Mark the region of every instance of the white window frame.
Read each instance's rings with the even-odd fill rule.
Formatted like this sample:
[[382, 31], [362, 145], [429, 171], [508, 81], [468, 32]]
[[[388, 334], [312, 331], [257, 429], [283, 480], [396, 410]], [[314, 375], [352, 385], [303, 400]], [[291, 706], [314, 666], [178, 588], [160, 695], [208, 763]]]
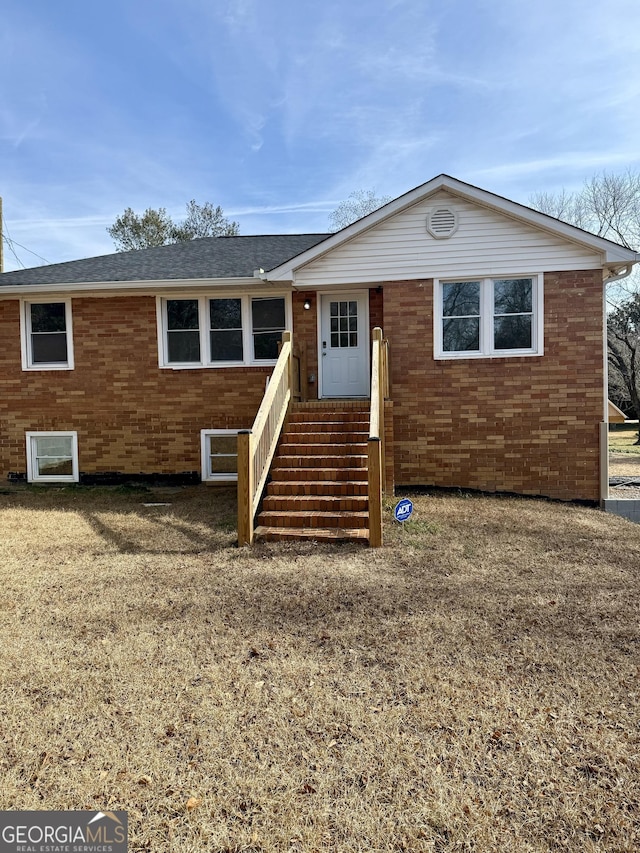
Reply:
[[[521, 273], [489, 276], [460, 276], [434, 279], [434, 359], [439, 360], [450, 360], [488, 358], [537, 357], [544, 355], [544, 277], [542, 273]], [[520, 349], [494, 349], [494, 282], [506, 279], [532, 279], [532, 347]], [[457, 282], [480, 282], [480, 347], [478, 351], [443, 351], [443, 285]]]
[[210, 466], [210, 443], [209, 439], [213, 436], [219, 436], [223, 435], [232, 436], [237, 436], [239, 429], [201, 429], [201, 478], [203, 482], [216, 483], [230, 483], [237, 482], [237, 473], [212, 473]]
[[[31, 483], [46, 483], [79, 482], [78, 444], [77, 431], [26, 431], [26, 440], [27, 480]], [[72, 475], [58, 475], [50, 476], [37, 474], [36, 453], [36, 438], [47, 438], [50, 437], [70, 437], [72, 441]]]
[[[44, 297], [40, 299], [21, 300], [20, 307], [20, 324], [22, 359], [22, 369], [26, 371], [59, 370], [74, 370], [74, 354], [71, 298], [54, 298], [48, 299]], [[38, 304], [49, 304], [52, 303], [65, 304], [65, 320], [67, 344], [67, 362], [40, 363], [34, 363], [31, 342], [31, 305]]]
[[[253, 299], [283, 299], [285, 310], [285, 330], [292, 330], [291, 293], [279, 291], [244, 294], [232, 293], [207, 293], [203, 295], [195, 296], [182, 293], [174, 293], [156, 297], [156, 304], [159, 368], [164, 369], [182, 370], [187, 369], [211, 369], [250, 366], [273, 366], [277, 359], [255, 359], [251, 305]], [[208, 304], [210, 299], [241, 299], [241, 307], [243, 351], [244, 356], [242, 361], [209, 361], [209, 317]], [[200, 353], [200, 362], [170, 362], [168, 356], [168, 332], [167, 303], [174, 300], [198, 301]]]

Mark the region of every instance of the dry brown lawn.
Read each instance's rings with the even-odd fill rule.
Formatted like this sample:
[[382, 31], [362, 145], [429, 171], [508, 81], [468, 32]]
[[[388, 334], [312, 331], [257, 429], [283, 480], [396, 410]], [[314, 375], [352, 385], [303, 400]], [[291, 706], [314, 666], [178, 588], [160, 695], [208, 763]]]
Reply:
[[640, 477], [640, 445], [635, 444], [638, 434], [638, 424], [624, 424], [611, 427], [609, 433], [609, 476], [614, 477], [624, 477], [635, 478]]
[[640, 477], [640, 451], [638, 454], [610, 452], [609, 457], [609, 473], [611, 477], [626, 477], [635, 478]]
[[618, 453], [635, 455], [640, 461], [640, 445], [636, 444], [638, 437], [638, 430], [639, 428], [637, 423], [613, 424], [609, 430], [609, 450]]
[[265, 851], [588, 851], [640, 850], [639, 612], [640, 526], [589, 508], [527, 500], [456, 496], [415, 496], [415, 519], [402, 530], [390, 524], [384, 549], [306, 544], [235, 549], [233, 493], [203, 488], [147, 493], [80, 489], [6, 491], [0, 498], [0, 809], [127, 809], [131, 851]]

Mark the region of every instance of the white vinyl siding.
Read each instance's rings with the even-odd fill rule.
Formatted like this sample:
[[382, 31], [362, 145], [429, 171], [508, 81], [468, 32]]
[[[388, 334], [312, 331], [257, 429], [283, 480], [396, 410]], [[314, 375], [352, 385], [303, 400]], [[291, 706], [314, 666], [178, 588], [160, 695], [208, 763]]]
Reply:
[[[565, 270], [595, 269], [601, 267], [602, 259], [598, 253], [535, 227], [444, 192], [440, 192], [383, 222], [296, 271], [295, 282], [306, 287], [430, 278], [509, 276], [514, 269]], [[443, 205], [457, 212], [458, 229], [447, 239], [434, 239], [427, 231], [427, 214]]]

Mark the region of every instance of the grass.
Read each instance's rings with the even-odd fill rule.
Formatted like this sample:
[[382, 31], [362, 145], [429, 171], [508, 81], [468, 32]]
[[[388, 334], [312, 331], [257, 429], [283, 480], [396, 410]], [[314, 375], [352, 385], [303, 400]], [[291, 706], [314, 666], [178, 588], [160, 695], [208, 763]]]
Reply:
[[640, 478], [640, 445], [635, 445], [638, 435], [638, 424], [617, 424], [610, 427], [609, 436], [609, 477], [619, 477]]
[[130, 851], [220, 852], [297, 851], [630, 851], [640, 850], [640, 682], [639, 657], [640, 527], [593, 509], [527, 500], [456, 496], [414, 496], [415, 517], [401, 529], [389, 522], [384, 549], [373, 551], [357, 546], [272, 545], [235, 549], [233, 493], [199, 488], [138, 493], [77, 489], [10, 491], [0, 497], [0, 809], [124, 808], [129, 813]]
[[631, 454], [640, 458], [640, 445], [636, 444], [638, 437], [638, 424], [617, 424], [610, 427], [609, 436], [609, 444], [610, 452], [617, 453]]

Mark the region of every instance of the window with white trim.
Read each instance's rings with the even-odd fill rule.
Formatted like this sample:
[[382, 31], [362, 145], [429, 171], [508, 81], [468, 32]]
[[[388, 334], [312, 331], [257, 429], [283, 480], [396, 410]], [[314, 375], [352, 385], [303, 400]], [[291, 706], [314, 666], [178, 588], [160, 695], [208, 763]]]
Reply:
[[279, 345], [284, 329], [290, 328], [290, 306], [288, 297], [282, 295], [262, 297], [244, 295], [189, 298], [158, 298], [159, 363], [161, 367], [180, 368], [233, 366], [276, 363]]
[[435, 294], [434, 331], [435, 357], [441, 359], [539, 355], [543, 354], [543, 278], [541, 274], [527, 276], [459, 279], [448, 281], [438, 280], [434, 282]]
[[27, 474], [28, 482], [40, 483], [55, 482], [78, 482], [79, 476], [77, 431], [49, 431], [47, 432], [26, 432]]
[[31, 301], [23, 301], [21, 307], [22, 362], [25, 370], [73, 369], [73, 354], [71, 300], [62, 300], [41, 302]]
[[209, 429], [201, 431], [202, 480], [206, 482], [237, 482], [237, 436], [238, 430], [228, 429]]

